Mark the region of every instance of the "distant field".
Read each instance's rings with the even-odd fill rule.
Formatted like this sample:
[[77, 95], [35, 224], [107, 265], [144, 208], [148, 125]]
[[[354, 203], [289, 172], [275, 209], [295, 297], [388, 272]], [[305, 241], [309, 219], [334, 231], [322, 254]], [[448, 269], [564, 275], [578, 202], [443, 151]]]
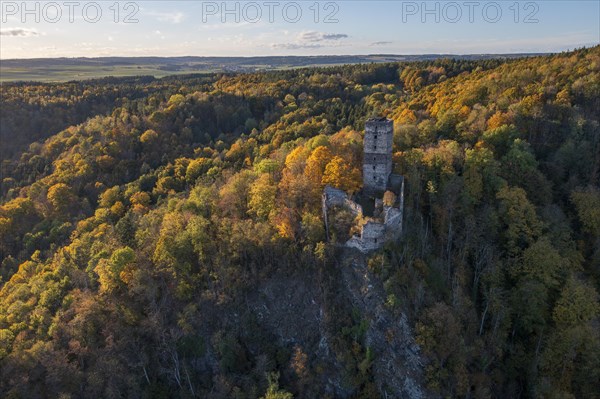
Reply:
[[128, 66], [119, 65], [117, 66], [105, 66], [101, 67], [93, 66], [69, 66], [20, 68], [0, 67], [0, 82], [28, 81], [51, 82], [62, 82], [74, 80], [80, 80], [100, 78], [112, 76], [115, 77], [127, 77], [145, 75], [150, 75], [158, 78], [175, 74], [206, 73], [215, 72], [215, 69], [204, 68], [179, 70], [180, 71], [169, 71], [160, 69], [160, 65], [150, 65]]
[[[300, 66], [288, 65], [269, 66], [268, 65], [244, 68], [234, 71], [229, 70], [226, 68], [209, 67], [189, 68], [173, 71], [160, 69], [161, 66], [144, 65], [142, 66], [123, 66], [101, 67], [89, 66], [67, 67], [36, 67], [28, 69], [22, 68], [0, 68], [0, 82], [30, 81], [47, 82], [63, 82], [75, 80], [95, 79], [99, 78], [110, 77], [152, 76], [159, 78], [172, 75], [183, 74], [226, 72], [243, 72], [277, 70], [297, 68]], [[327, 66], [344, 65], [342, 64], [333, 63], [331, 64], [324, 64], [304, 65], [301, 67], [315, 66]]]
[[430, 55], [377, 55], [321, 56], [257, 57], [126, 57], [80, 58], [24, 59], [0, 60], [0, 82], [28, 81], [51, 82], [60, 82], [108, 77], [152, 76], [159, 78], [171, 75], [181, 74], [227, 72], [249, 72], [288, 69], [292, 68], [351, 64], [430, 60], [440, 58], [458, 58], [465, 59], [514, 58], [530, 56], [539, 54], [497, 54], [465, 55], [428, 54]]

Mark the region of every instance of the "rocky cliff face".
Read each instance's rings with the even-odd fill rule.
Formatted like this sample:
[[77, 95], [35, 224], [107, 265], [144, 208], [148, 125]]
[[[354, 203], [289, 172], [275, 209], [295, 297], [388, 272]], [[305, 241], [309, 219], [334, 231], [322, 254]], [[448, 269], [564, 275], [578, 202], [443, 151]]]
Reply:
[[419, 347], [415, 342], [412, 329], [406, 316], [403, 312], [395, 315], [385, 307], [386, 299], [381, 280], [372, 274], [368, 269], [365, 257], [356, 255], [353, 251], [347, 251], [344, 256], [344, 263], [342, 267], [343, 284], [351, 300], [354, 307], [359, 309], [364, 318], [369, 321], [369, 327], [366, 333], [365, 344], [374, 352], [373, 373], [376, 384], [383, 397], [390, 398], [405, 398], [418, 399], [426, 397], [425, 391], [421, 386], [423, 371], [423, 360], [421, 356]]
[[385, 292], [381, 280], [369, 271], [366, 258], [357, 251], [344, 249], [338, 256], [337, 270], [331, 271], [331, 275], [298, 274], [294, 275], [275, 275], [256, 288], [255, 292], [248, 297], [248, 307], [254, 312], [259, 323], [271, 332], [281, 346], [292, 348], [297, 347], [307, 354], [309, 362], [320, 368], [319, 378], [303, 397], [314, 395], [342, 398], [352, 397], [356, 388], [348, 380], [347, 365], [340, 350], [340, 337], [346, 330], [339, 331], [338, 320], [346, 312], [354, 313], [362, 329], [362, 345], [369, 354], [366, 363], [370, 367], [369, 371], [380, 396], [386, 398], [406, 398], [417, 399], [429, 397], [422, 385], [423, 377], [423, 360], [408, 319], [403, 312], [393, 312], [387, 309]]

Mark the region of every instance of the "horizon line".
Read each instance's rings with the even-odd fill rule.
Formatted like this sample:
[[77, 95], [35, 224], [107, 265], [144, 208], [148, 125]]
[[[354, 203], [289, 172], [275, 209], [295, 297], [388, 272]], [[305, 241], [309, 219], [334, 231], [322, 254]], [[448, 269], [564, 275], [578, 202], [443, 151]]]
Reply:
[[170, 59], [177, 58], [245, 58], [249, 59], [254, 58], [283, 58], [296, 57], [300, 58], [323, 57], [344, 57], [389, 56], [397, 57], [416, 56], [497, 56], [520, 55], [549, 55], [575, 51], [577, 50], [595, 47], [599, 45], [596, 45], [591, 47], [585, 46], [559, 51], [508, 52], [490, 53], [484, 52], [462, 53], [408, 53], [404, 54], [398, 53], [383, 53], [349, 54], [330, 54], [308, 55], [291, 54], [289, 55], [258, 55], [254, 56], [244, 55], [188, 55], [166, 56], [156, 55], [138, 56], [113, 55], [93, 56], [70, 56], [48, 57], [32, 57], [10, 58], [4, 58], [0, 57], [0, 61], [39, 60], [68, 60], [87, 59], [91, 60], [96, 59], [119, 58], [133, 59], [154, 58]]

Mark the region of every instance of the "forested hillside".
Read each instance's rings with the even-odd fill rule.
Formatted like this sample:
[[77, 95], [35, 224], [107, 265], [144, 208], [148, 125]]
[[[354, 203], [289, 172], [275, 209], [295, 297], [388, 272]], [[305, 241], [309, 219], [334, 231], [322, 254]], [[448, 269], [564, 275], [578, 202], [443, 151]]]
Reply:
[[[263, 73], [103, 80], [60, 84], [3, 84], [1, 105], [2, 177], [0, 218], [0, 396], [9, 398], [172, 397], [233, 398], [513, 397], [600, 398], [600, 46], [557, 55], [513, 60], [445, 60], [316, 68]], [[321, 212], [321, 192], [326, 183], [355, 193], [361, 187], [363, 121], [375, 115], [394, 119], [394, 166], [406, 181], [404, 233], [401, 240], [368, 257], [340, 248], [335, 241], [352, 221], [338, 216], [331, 241], [326, 240]]]

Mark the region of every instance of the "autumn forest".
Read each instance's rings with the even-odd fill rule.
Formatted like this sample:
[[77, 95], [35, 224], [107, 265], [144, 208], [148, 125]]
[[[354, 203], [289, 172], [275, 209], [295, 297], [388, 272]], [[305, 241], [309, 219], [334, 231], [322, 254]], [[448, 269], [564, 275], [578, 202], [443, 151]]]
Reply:
[[[457, 59], [304, 68], [278, 71], [151, 77], [106, 78], [68, 83], [2, 83], [0, 107], [0, 397], [9, 398], [441, 398], [600, 398], [600, 46], [552, 55], [510, 59], [461, 60]], [[405, 176], [404, 221], [401, 238], [368, 255], [342, 247], [353, 218], [341, 210], [326, 237], [320, 199], [326, 184], [354, 194], [361, 190], [364, 124], [375, 115], [394, 120], [393, 153], [394, 173]]]

